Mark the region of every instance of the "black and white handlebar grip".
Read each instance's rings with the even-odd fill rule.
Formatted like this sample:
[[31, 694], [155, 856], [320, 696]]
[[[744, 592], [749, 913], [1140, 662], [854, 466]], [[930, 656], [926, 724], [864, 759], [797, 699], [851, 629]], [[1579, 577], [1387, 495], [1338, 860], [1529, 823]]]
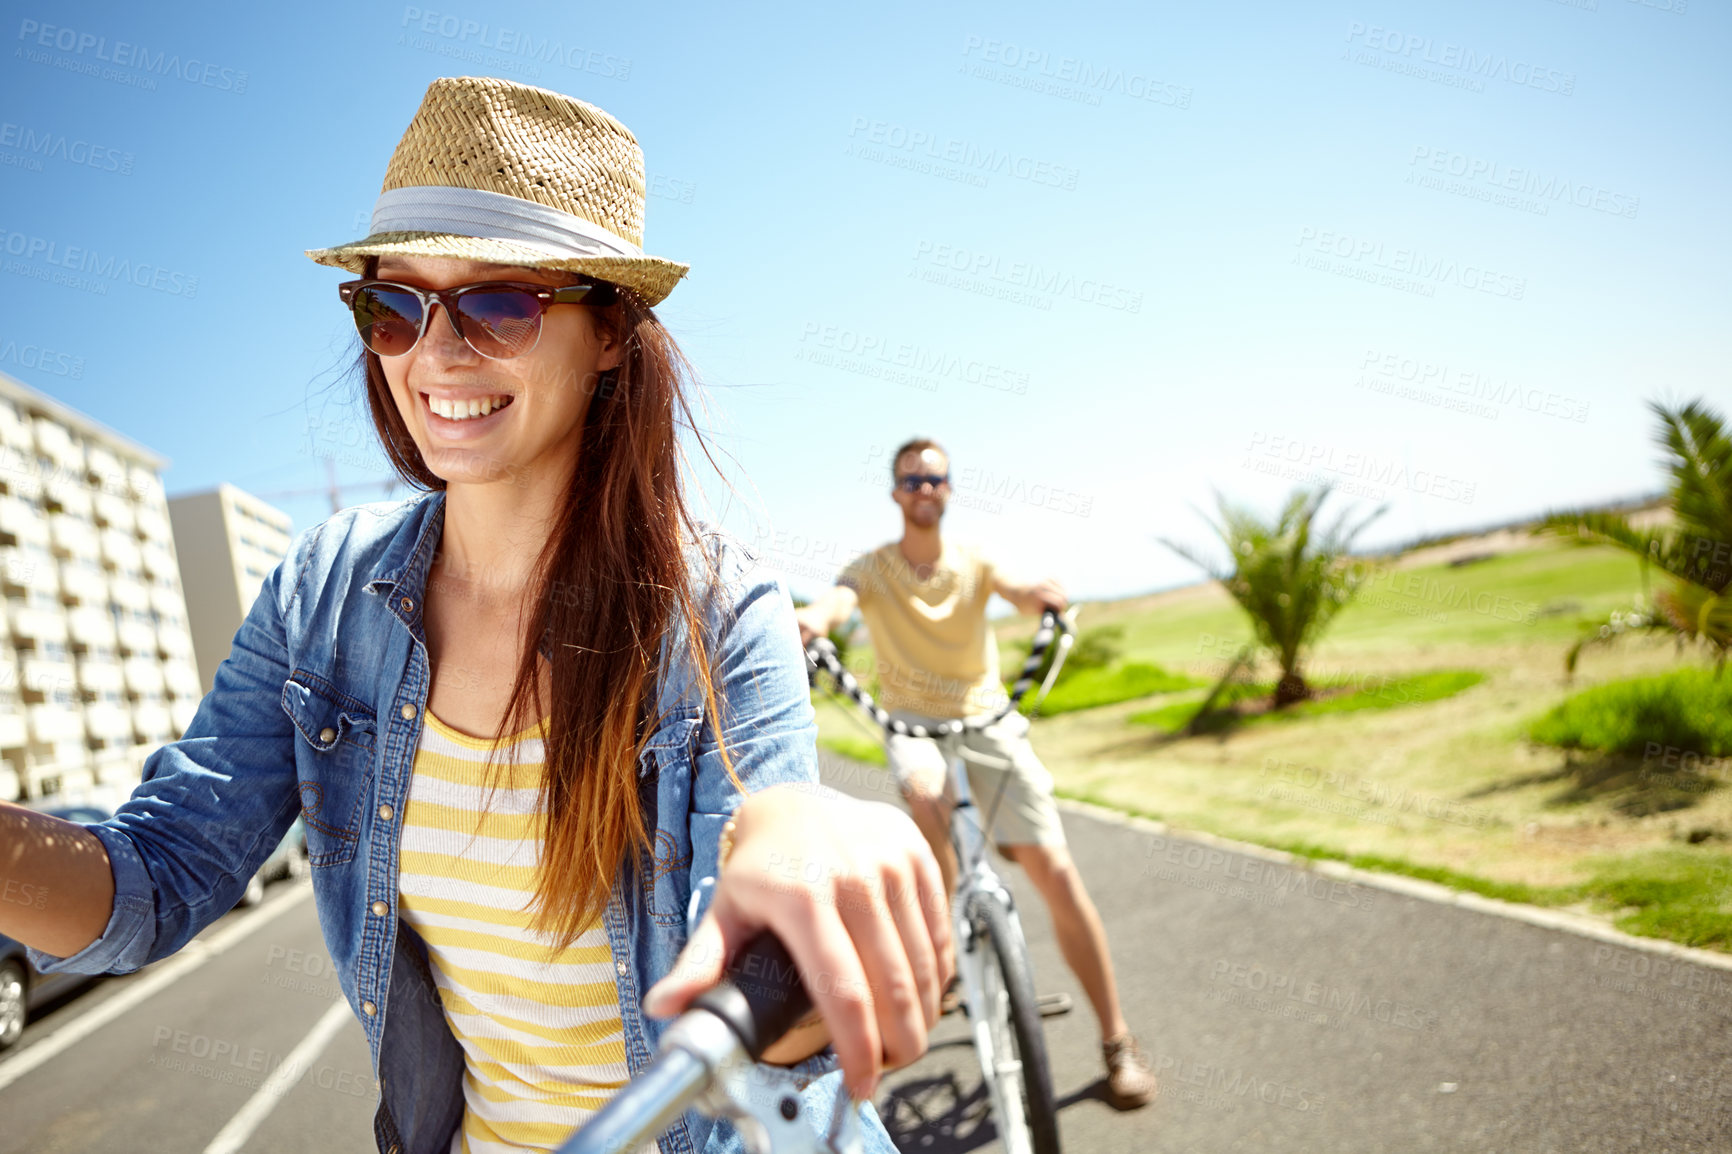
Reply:
[[775, 935], [765, 932], [752, 939], [731, 962], [722, 981], [694, 1000], [693, 1008], [704, 1008], [722, 1020], [740, 1040], [753, 1061], [808, 1013], [813, 1005], [790, 954]]

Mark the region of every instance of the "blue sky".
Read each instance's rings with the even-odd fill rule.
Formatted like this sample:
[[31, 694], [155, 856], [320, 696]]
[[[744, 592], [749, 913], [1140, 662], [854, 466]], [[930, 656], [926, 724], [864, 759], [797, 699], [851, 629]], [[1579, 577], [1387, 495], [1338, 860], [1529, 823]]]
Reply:
[[[512, 3], [127, 6], [6, 3], [0, 75], [0, 368], [168, 456], [170, 494], [230, 481], [285, 508], [303, 528], [329, 512], [317, 489], [332, 458], [351, 502], [379, 498], [386, 476], [348, 372], [355, 341], [334, 289], [344, 274], [312, 264], [301, 251], [362, 236], [388, 156], [435, 76], [486, 73], [552, 88], [605, 107], [636, 132], [651, 176], [645, 248], [694, 267], [660, 312], [705, 379], [708, 433], [728, 476], [699, 478], [712, 515], [765, 553], [809, 594], [853, 554], [896, 535], [885, 454], [916, 432], [947, 442], [957, 483], [946, 532], [981, 544], [1009, 570], [1056, 576], [1079, 596], [1114, 596], [1193, 580], [1197, 572], [1157, 538], [1205, 542], [1213, 491], [1270, 509], [1297, 483], [1331, 481], [1341, 505], [1391, 506], [1365, 540], [1383, 543], [1661, 487], [1644, 399], [1702, 397], [1731, 409], [1727, 273], [1731, 23], [1721, 7], [1687, 0], [1504, 0], [1498, 3], [1084, 4], [609, 6]], [[66, 285], [50, 279], [71, 247], [129, 262], [136, 278]]]

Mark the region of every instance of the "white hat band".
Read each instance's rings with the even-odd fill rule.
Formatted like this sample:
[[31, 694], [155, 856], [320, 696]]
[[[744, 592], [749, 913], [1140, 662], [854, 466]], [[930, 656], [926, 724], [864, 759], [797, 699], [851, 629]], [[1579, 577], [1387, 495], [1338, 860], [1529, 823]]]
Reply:
[[528, 243], [550, 250], [554, 255], [573, 257], [642, 257], [644, 250], [598, 224], [570, 213], [521, 198], [489, 191], [439, 185], [401, 187], [383, 192], [376, 201], [370, 233], [422, 231]]

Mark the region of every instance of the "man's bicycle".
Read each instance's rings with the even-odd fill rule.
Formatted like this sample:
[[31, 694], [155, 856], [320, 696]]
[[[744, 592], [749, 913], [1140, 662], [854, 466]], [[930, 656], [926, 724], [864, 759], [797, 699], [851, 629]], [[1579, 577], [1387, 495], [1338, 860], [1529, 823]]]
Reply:
[[[756, 1063], [762, 1052], [808, 1012], [812, 1006], [789, 953], [772, 934], [760, 934], [729, 964], [724, 980], [696, 1000], [663, 1034], [657, 1058], [561, 1147], [557, 1154], [628, 1154], [652, 1142], [690, 1108], [731, 1122], [755, 1154], [857, 1154], [861, 1148], [858, 1115], [846, 1093], [837, 1093], [830, 1119], [806, 1119], [792, 1074]], [[964, 758], [979, 757], [960, 743], [964, 729], [991, 725], [1013, 710], [1027, 692], [1056, 635], [1060, 644], [1037, 701], [1048, 692], [1074, 636], [1072, 623], [1048, 611], [1003, 711], [983, 720], [955, 721], [931, 729], [891, 719], [842, 667], [827, 640], [808, 647], [808, 659], [827, 672], [889, 732], [937, 739], [948, 756], [956, 799], [951, 823], [959, 860], [958, 887], [952, 903], [960, 975], [989, 1099], [1005, 1144], [1011, 1154], [1059, 1154], [1056, 1108], [1030, 963], [1012, 895], [987, 862], [985, 829], [969, 796]]]
[[842, 665], [829, 639], [817, 638], [807, 648], [808, 661], [824, 672], [887, 733], [935, 740], [946, 759], [953, 802], [949, 827], [958, 862], [957, 887], [951, 905], [957, 945], [957, 970], [992, 1111], [1009, 1154], [1060, 1154], [1057, 1114], [1032, 967], [1013, 896], [989, 861], [987, 836], [1003, 789], [992, 800], [984, 821], [969, 789], [966, 762], [1008, 768], [964, 745], [965, 732], [990, 727], [1015, 710], [1032, 685], [1056, 637], [1058, 647], [1035, 704], [1051, 689], [1074, 637], [1073, 622], [1048, 609], [1043, 615], [1029, 654], [1002, 710], [981, 718], [949, 721], [934, 727], [912, 725], [889, 716]]

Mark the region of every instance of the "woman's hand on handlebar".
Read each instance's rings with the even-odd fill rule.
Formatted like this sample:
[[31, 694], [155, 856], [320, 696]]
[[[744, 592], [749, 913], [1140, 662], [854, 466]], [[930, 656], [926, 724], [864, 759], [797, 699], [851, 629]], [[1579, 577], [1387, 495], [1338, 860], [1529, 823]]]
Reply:
[[[941, 996], [955, 969], [947, 897], [933, 854], [911, 819], [894, 805], [859, 801], [815, 785], [776, 786], [748, 797], [737, 812], [734, 848], [718, 880], [711, 906], [670, 973], [646, 996], [645, 1011], [657, 1017], [672, 1016], [720, 978], [725, 960], [761, 930], [771, 930], [787, 947], [821, 1016], [855, 1098], [871, 1098], [883, 1070], [910, 1064], [925, 1052], [928, 1032], [937, 1020]], [[824, 1039], [821, 1031], [792, 1053], [768, 1052], [770, 1060], [793, 1061], [817, 1051]]]

